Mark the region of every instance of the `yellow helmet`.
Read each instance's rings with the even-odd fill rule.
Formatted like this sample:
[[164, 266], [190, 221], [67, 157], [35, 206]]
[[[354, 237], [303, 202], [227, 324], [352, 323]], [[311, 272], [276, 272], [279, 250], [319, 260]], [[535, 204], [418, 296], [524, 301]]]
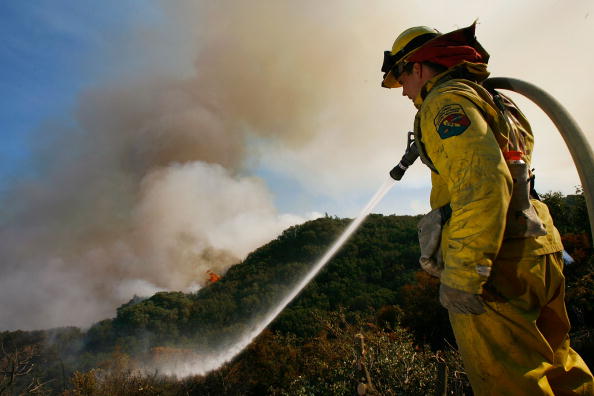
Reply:
[[[382, 87], [391, 88], [396, 88], [401, 86], [397, 80], [398, 75], [402, 72], [402, 67], [406, 62], [406, 58], [429, 41], [442, 34], [435, 29], [425, 26], [418, 26], [407, 29], [400, 34], [393, 43], [392, 50], [384, 52], [384, 62], [381, 69], [384, 74], [382, 83]], [[400, 70], [394, 70], [395, 68]]]

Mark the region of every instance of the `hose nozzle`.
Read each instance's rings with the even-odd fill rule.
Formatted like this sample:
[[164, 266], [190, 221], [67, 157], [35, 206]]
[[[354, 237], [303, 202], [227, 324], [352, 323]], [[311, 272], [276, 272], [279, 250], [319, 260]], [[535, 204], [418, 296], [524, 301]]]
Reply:
[[414, 132], [408, 132], [407, 141], [407, 147], [405, 153], [402, 157], [400, 161], [389, 173], [391, 177], [395, 180], [400, 181], [408, 167], [414, 163], [419, 156], [418, 148], [414, 142]]

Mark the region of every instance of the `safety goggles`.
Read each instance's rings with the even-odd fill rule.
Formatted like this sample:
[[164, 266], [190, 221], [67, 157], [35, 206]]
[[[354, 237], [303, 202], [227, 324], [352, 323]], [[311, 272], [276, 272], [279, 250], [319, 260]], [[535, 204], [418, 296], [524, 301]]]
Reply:
[[381, 70], [383, 73], [387, 73], [393, 68], [396, 61], [396, 56], [392, 55], [390, 51], [384, 51], [384, 58]]
[[398, 59], [400, 54], [392, 55], [390, 51], [384, 51], [384, 59], [381, 70], [384, 74], [384, 80], [388, 73], [392, 70], [392, 74], [396, 79], [404, 71], [405, 67], [408, 62], [402, 61], [404, 62], [395, 63]]

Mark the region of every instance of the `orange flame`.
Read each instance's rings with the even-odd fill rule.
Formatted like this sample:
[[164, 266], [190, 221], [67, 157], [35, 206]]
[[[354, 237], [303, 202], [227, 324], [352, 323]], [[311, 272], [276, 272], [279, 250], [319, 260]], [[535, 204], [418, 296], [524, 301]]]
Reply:
[[211, 284], [217, 282], [219, 279], [220, 281], [221, 276], [217, 274], [210, 270], [206, 271], [206, 272], [208, 275], [208, 282]]

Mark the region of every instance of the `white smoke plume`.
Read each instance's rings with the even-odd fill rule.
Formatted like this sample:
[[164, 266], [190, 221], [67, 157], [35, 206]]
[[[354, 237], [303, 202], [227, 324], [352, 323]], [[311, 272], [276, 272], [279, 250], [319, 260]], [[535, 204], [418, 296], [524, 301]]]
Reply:
[[[39, 166], [34, 177], [12, 186], [4, 199], [4, 218], [0, 239], [4, 275], [0, 283], [0, 298], [8, 302], [0, 307], [0, 328], [32, 328], [88, 324], [114, 314], [114, 308], [135, 294], [163, 290], [193, 290], [204, 285], [208, 268], [220, 274], [255, 248], [271, 239], [285, 228], [305, 219], [277, 213], [264, 183], [246, 174], [245, 166], [249, 136], [272, 137], [284, 144], [299, 146], [319, 131], [317, 110], [328, 97], [328, 91], [320, 88], [320, 81], [330, 81], [332, 64], [304, 65], [304, 59], [323, 61], [321, 47], [305, 45], [296, 34], [283, 44], [293, 48], [282, 57], [271, 57], [281, 46], [280, 40], [265, 40], [271, 31], [284, 32], [287, 27], [273, 15], [260, 20], [271, 22], [258, 32], [256, 21], [243, 22], [237, 12], [228, 31], [216, 31], [217, 24], [206, 25], [212, 29], [196, 55], [193, 75], [178, 77], [146, 72], [126, 81], [109, 82], [82, 93], [76, 112], [76, 123], [52, 122], [42, 126], [34, 153]], [[203, 7], [206, 19], [223, 10]], [[321, 74], [311, 73], [320, 65]], [[236, 50], [227, 51], [233, 43]]]
[[[115, 307], [135, 295], [147, 296], [161, 290], [195, 290], [205, 284], [208, 270], [221, 274], [231, 265], [238, 263], [249, 251], [265, 243], [287, 227], [303, 220], [294, 216], [278, 214], [264, 185], [257, 179], [233, 176], [222, 166], [195, 161], [156, 168], [142, 178], [130, 209], [116, 211], [118, 205], [110, 205], [115, 212], [94, 213], [94, 209], [101, 206], [100, 202], [87, 203], [89, 207], [68, 209], [65, 202], [63, 212], [54, 212], [17, 229], [3, 230], [3, 235], [10, 236], [15, 244], [11, 245], [3, 238], [3, 260], [13, 259], [19, 265], [7, 267], [0, 283], [0, 291], [4, 302], [0, 309], [3, 327], [28, 328], [70, 325], [87, 325], [100, 319], [113, 316]], [[77, 195], [78, 185], [61, 190], [68, 196], [55, 198], [67, 200]], [[130, 196], [99, 193], [98, 199], [117, 199], [130, 200]], [[80, 185], [83, 190], [90, 186]]]

